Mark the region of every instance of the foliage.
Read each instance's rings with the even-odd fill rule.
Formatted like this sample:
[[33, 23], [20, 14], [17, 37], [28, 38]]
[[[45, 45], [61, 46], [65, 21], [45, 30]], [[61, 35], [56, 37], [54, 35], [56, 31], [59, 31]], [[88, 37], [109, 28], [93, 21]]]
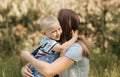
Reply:
[[[68, 8], [74, 10], [80, 17], [80, 21], [81, 21], [79, 29], [79, 34], [96, 41], [96, 45], [95, 49], [93, 53], [91, 53], [92, 57], [91, 62], [91, 68], [90, 77], [115, 77], [113, 76], [119, 77], [119, 73], [120, 69], [118, 66], [120, 64], [119, 60], [120, 56], [120, 35], [120, 27], [119, 29], [120, 23], [120, 1], [118, 0], [68, 0], [70, 1], [64, 0], [0, 0], [0, 54], [0, 76], [7, 77], [10, 75], [13, 77], [18, 76], [16, 77], [21, 77], [19, 73], [15, 74], [16, 73], [15, 71], [20, 72], [20, 68], [21, 68], [23, 64], [21, 64], [20, 58], [17, 56], [18, 58], [12, 56], [19, 55], [21, 50], [25, 48], [32, 49], [39, 43], [40, 35], [39, 31], [40, 29], [38, 25], [38, 20], [45, 15], [52, 14], [57, 16], [58, 12], [61, 8]], [[14, 73], [9, 72], [15, 67], [13, 66], [17, 66], [18, 70], [14, 69], [15, 70]], [[3, 67], [6, 67], [8, 62], [11, 65], [6, 68]], [[10, 57], [12, 57], [10, 61], [6, 59]], [[16, 61], [15, 65], [13, 60], [12, 62], [12, 59]], [[110, 61], [112, 57], [114, 60]], [[5, 62], [1, 62], [5, 60], [7, 61]], [[93, 67], [98, 67], [97, 69]], [[114, 66], [113, 68], [110, 66]], [[104, 73], [104, 74], [101, 73], [105, 72]], [[11, 69], [6, 69], [9, 68]]]
[[[1, 3], [0, 14], [0, 42], [1, 40], [0, 45], [0, 50], [1, 52], [0, 57], [4, 58], [5, 56], [13, 54], [19, 54], [21, 50], [22, 48], [23, 50], [23, 45], [22, 43], [24, 39], [25, 39], [28, 32], [27, 32], [29, 29], [29, 33], [34, 32], [38, 27], [35, 26], [37, 25], [34, 21], [38, 19], [40, 12], [37, 10], [29, 8], [25, 7], [24, 9], [22, 7], [26, 6], [22, 1], [22, 4], [17, 3], [20, 1], [14, 0], [13, 2], [9, 1], [6, 1], [0, 2]], [[23, 6], [20, 6], [21, 5]], [[25, 9], [26, 8], [26, 11]]]

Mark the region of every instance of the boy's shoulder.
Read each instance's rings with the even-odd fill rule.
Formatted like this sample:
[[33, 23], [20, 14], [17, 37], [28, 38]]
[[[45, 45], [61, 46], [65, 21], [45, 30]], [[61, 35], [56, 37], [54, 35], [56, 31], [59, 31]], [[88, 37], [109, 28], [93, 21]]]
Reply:
[[43, 37], [41, 40], [41, 42], [52, 42], [52, 41], [56, 42], [56, 41], [48, 37]]
[[56, 42], [56, 41], [48, 37], [43, 37], [41, 40], [40, 44], [47, 44], [52, 45], [58, 42]]
[[55, 46], [57, 43], [56, 41], [48, 37], [44, 37], [43, 39], [42, 37], [42, 40], [40, 44], [41, 48], [41, 50], [42, 50], [47, 53], [54, 53], [52, 51]]

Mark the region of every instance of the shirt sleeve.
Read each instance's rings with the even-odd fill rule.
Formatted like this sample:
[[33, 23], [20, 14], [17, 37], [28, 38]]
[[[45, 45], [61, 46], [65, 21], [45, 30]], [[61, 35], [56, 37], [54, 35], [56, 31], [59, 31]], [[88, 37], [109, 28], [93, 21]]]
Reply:
[[82, 56], [83, 50], [80, 44], [73, 44], [73, 45], [69, 47], [65, 54], [65, 56], [75, 61], [78, 61], [82, 59], [84, 57]]
[[53, 51], [52, 53], [53, 49], [57, 43], [55, 40], [49, 39], [50, 40], [45, 40], [43, 44], [42, 42], [41, 48], [42, 47], [41, 49], [43, 52], [48, 54], [53, 53]]
[[31, 54], [34, 56], [35, 56], [40, 48], [40, 46], [39, 46], [33, 50]]

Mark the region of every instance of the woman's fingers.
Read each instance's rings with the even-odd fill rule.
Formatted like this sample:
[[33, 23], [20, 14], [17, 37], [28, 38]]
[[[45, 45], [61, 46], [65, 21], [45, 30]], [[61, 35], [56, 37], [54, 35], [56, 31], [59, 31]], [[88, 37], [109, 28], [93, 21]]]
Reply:
[[22, 74], [23, 76], [24, 77], [34, 77], [33, 74], [32, 74], [27, 71]]
[[28, 68], [27, 67], [28, 72], [32, 74], [34, 73]]
[[22, 76], [25, 77], [34, 77], [34, 76], [28, 67], [29, 66], [24, 66], [21, 70]]
[[34, 77], [33, 74], [33, 73], [29, 68], [28, 66], [24, 67], [26, 68], [26, 74], [30, 76], [30, 77]]
[[34, 77], [33, 74], [27, 72], [23, 74], [23, 77]]

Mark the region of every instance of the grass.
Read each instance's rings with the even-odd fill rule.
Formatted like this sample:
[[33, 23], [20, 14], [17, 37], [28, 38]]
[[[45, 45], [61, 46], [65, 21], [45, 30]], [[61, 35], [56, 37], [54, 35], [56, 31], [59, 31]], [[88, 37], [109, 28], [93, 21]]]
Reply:
[[0, 61], [0, 77], [22, 77], [20, 71], [21, 71], [21, 67], [25, 64], [18, 56], [9, 56], [8, 58], [8, 55], [5, 59]]
[[[91, 54], [90, 65], [90, 72], [89, 77], [120, 77], [119, 71], [120, 73], [120, 66], [119, 68], [120, 62], [120, 60], [113, 54], [109, 53], [105, 54], [101, 53], [97, 54], [99, 53], [95, 54], [97, 53], [93, 53]], [[7, 56], [4, 60], [0, 59], [0, 77], [22, 77], [20, 72], [21, 68], [21, 67], [25, 65], [25, 61], [24, 63], [19, 56], [18, 56], [12, 55], [14, 56]]]
[[90, 77], [120, 77], [119, 71], [120, 73], [120, 66], [119, 68], [120, 62], [120, 61], [117, 56], [111, 53], [100, 53], [98, 54], [92, 53], [90, 63], [90, 67], [91, 65], [90, 70]]

